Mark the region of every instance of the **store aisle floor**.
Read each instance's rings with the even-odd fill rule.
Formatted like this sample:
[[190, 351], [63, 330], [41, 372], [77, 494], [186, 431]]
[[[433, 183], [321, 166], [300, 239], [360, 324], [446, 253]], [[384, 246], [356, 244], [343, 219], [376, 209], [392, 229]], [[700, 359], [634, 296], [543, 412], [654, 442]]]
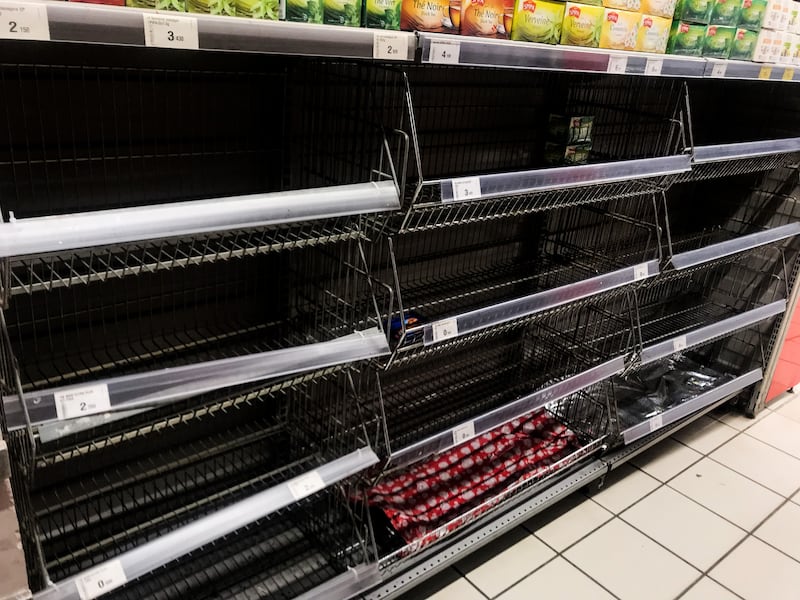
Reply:
[[680, 598], [687, 600], [800, 600], [800, 394], [787, 393], [753, 420], [724, 410], [699, 420], [612, 473], [599, 493], [578, 492], [403, 596], [402, 600], [429, 598], [436, 600], [526, 600], [536, 598], [551, 600], [669, 600]]

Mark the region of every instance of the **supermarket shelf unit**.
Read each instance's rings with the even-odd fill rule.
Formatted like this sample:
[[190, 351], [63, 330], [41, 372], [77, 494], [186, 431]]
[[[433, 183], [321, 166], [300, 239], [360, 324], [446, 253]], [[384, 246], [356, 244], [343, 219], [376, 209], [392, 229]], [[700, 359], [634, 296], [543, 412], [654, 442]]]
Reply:
[[[187, 65], [187, 53], [163, 52], [158, 68], [137, 63], [148, 51], [130, 47], [111, 59], [133, 62], [120, 68], [79, 63], [61, 70], [58, 54], [13, 66], [11, 44], [0, 88], [8, 112], [8, 152], [0, 157], [8, 220], [0, 224], [0, 372], [2, 425], [15, 461], [15, 487], [31, 584], [38, 599], [204, 597], [227, 590], [300, 598], [392, 598], [572, 492], [592, 482], [696, 418], [731, 400], [748, 405], [756, 397], [794, 281], [800, 226], [792, 192], [800, 139], [773, 135], [758, 141], [730, 140], [694, 100], [716, 78], [800, 80], [790, 68], [444, 36], [268, 22], [50, 2], [45, 5], [49, 40], [141, 47], [152, 44], [149, 15], [197, 30], [197, 42], [180, 48], [248, 53], [208, 58], [214, 66]], [[535, 413], [548, 415], [574, 436], [569, 451], [449, 515], [415, 539], [383, 539], [375, 508], [364, 501], [369, 487]], [[595, 116], [591, 165], [546, 168], [536, 149], [545, 136], [534, 120], [552, 111]], [[655, 367], [677, 381], [693, 368], [712, 381], [702, 388], [681, 389], [647, 414], [623, 417], [625, 389], [641, 384]], [[86, 139], [64, 127], [58, 97], [87, 106], [114, 106], [94, 129], [86, 112]], [[217, 127], [185, 99], [235, 97], [245, 102]], [[161, 89], [165, 117], [150, 112], [144, 89]], [[735, 179], [729, 197], [713, 198], [714, 186]], [[698, 197], [719, 202], [721, 210], [696, 211]], [[199, 189], [163, 182], [203, 180]], [[138, 127], [115, 127], [123, 113]], [[236, 74], [218, 66], [236, 60]], [[771, 130], [794, 133], [782, 121]]]

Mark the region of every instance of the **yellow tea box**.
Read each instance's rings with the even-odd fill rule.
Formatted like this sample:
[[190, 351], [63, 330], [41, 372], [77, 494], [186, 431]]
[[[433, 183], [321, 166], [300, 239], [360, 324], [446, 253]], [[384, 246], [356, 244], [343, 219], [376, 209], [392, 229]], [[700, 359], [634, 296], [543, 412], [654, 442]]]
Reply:
[[605, 9], [601, 31], [600, 44], [601, 48], [621, 50], [635, 50], [637, 41], [637, 37], [641, 14], [633, 12], [613, 9]]
[[455, 3], [451, 10], [451, 0], [402, 0], [401, 8], [400, 29], [408, 31], [416, 31], [446, 33], [458, 33], [461, 14], [461, 8], [459, 3]]
[[561, 37], [562, 22], [564, 15], [564, 3], [539, 0], [517, 0], [514, 12], [511, 34], [511, 40], [558, 44]]
[[669, 37], [672, 20], [670, 18], [666, 18], [645, 14], [641, 15], [637, 36], [636, 51], [655, 53], [665, 53]]
[[511, 29], [514, 9], [513, 0], [461, 0], [461, 12], [460, 31], [462, 35], [489, 37], [500, 39], [507, 39]]
[[567, 2], [565, 6], [564, 17], [562, 24], [561, 44], [568, 45], [590, 47], [599, 47], [605, 9], [601, 6], [593, 6], [571, 2]]
[[641, 0], [602, 0], [602, 5], [607, 8], [622, 10], [627, 10], [637, 12], [641, 10]]
[[677, 0], [641, 0], [641, 7], [640, 12], [653, 16], [672, 19], [674, 13], [676, 8]]

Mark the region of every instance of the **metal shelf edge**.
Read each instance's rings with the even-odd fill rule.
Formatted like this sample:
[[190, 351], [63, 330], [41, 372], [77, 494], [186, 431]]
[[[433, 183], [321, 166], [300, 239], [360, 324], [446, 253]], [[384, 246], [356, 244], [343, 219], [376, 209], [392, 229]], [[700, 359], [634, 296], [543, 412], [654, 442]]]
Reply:
[[[72, 402], [70, 394], [82, 393], [85, 399], [107, 398], [108, 407], [89, 411], [79, 417], [121, 409], [127, 410], [172, 402], [207, 392], [241, 384], [387, 355], [390, 351], [385, 334], [376, 328], [371, 330], [361, 331], [332, 340], [244, 356], [197, 363], [189, 365], [107, 379], [85, 384], [67, 386], [27, 393], [24, 397], [32, 425], [56, 421], [64, 410], [63, 402]], [[26, 427], [25, 415], [17, 396], [6, 396], [3, 400], [9, 430]], [[58, 423], [59, 432], [49, 432], [51, 436], [59, 437], [71, 433], [74, 420], [67, 418]]]
[[679, 405], [645, 421], [622, 431], [623, 441], [627, 445], [691, 414], [721, 399], [761, 380], [763, 376], [762, 369], [755, 369]]
[[380, 571], [377, 563], [371, 563], [352, 567], [343, 573], [299, 596], [294, 600], [344, 600], [354, 597], [366, 589], [380, 582]]
[[319, 219], [379, 212], [399, 209], [400, 201], [396, 186], [391, 180], [330, 187], [219, 198], [52, 216], [18, 219], [0, 224], [0, 257], [15, 257], [90, 247], [214, 232], [293, 223]]
[[[625, 367], [625, 358], [620, 356], [556, 383], [543, 388], [468, 421], [447, 429], [391, 454], [386, 467], [395, 468], [407, 465], [455, 446], [494, 429], [518, 417], [591, 386], [623, 371]], [[459, 436], [459, 432], [469, 431], [471, 435], [465, 437]]]
[[786, 310], [786, 301], [782, 299], [691, 331], [686, 333], [646, 347], [641, 351], [640, 364], [644, 365], [677, 352], [734, 332], [747, 327], [781, 313]]
[[699, 146], [694, 147], [692, 164], [702, 164], [757, 157], [796, 152], [800, 151], [800, 137], [788, 138], [750, 142]]
[[678, 270], [687, 268], [775, 242], [797, 235], [800, 231], [800, 222], [795, 222], [725, 241], [674, 255], [670, 261], [671, 265]]
[[[378, 462], [378, 457], [370, 447], [364, 447], [328, 463], [310, 472], [246, 498], [121, 554], [117, 557], [60, 582], [36, 594], [36, 600], [79, 600], [82, 596], [79, 591], [80, 580], [113, 564], [122, 570], [125, 580], [106, 588], [106, 592], [147, 573], [216, 540], [359, 472]], [[294, 485], [305, 482], [304, 478], [311, 478], [307, 485]], [[298, 495], [295, 489], [303, 490]]]

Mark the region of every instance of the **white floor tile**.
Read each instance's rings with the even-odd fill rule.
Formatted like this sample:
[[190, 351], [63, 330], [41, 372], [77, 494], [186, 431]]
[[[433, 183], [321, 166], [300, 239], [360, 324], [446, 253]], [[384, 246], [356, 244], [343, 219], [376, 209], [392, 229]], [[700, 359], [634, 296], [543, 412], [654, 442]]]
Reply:
[[605, 484], [602, 490], [591, 495], [592, 499], [608, 510], [616, 514], [620, 512], [659, 486], [659, 482], [640, 470], [628, 465], [622, 465], [606, 477]]
[[784, 496], [792, 495], [800, 486], [800, 460], [776, 449], [749, 435], [745, 434], [736, 437], [709, 455], [711, 458], [747, 477]]
[[614, 600], [612, 596], [596, 583], [561, 557], [558, 557], [535, 572], [498, 597], [498, 600], [529, 600], [533, 598], [540, 598], [550, 600]]
[[742, 431], [752, 426], [770, 414], [772, 411], [763, 410], [758, 413], [755, 418], [751, 418], [745, 415], [739, 410], [726, 405], [717, 411], [710, 413], [710, 416], [739, 431]]
[[484, 596], [472, 585], [452, 568], [450, 568], [423, 582], [401, 596], [398, 600], [485, 600]]
[[490, 598], [495, 596], [529, 574], [555, 555], [555, 552], [527, 531], [518, 528], [511, 536], [505, 536], [471, 554], [458, 564], [457, 568], [481, 591]]
[[525, 525], [529, 530], [533, 531], [536, 536], [558, 552], [562, 551], [575, 542], [611, 519], [614, 515], [592, 500], [579, 495], [574, 495], [579, 502], [546, 524], [530, 523]]
[[771, 412], [746, 431], [748, 434], [797, 458], [800, 458], [800, 423], [782, 415], [780, 412]]
[[775, 411], [780, 409], [789, 404], [799, 396], [792, 391], [786, 391], [774, 399], [766, 405], [766, 409]]
[[632, 463], [653, 477], [663, 482], [667, 481], [688, 467], [702, 458], [701, 454], [682, 444], [671, 439], [665, 439], [632, 460]]
[[710, 576], [746, 600], [796, 600], [800, 594], [798, 583], [800, 579], [800, 564], [755, 538], [750, 537], [737, 548], [710, 572]]
[[737, 434], [737, 430], [717, 420], [707, 416], [703, 416], [674, 434], [674, 438], [698, 452], [706, 455]]
[[724, 588], [721, 585], [707, 577], [704, 577], [682, 596], [680, 600], [737, 600], [737, 596]]
[[714, 512], [748, 531], [753, 529], [783, 501], [782, 497], [726, 467], [709, 459], [705, 458], [671, 481], [669, 485]]
[[615, 518], [567, 551], [564, 556], [593, 579], [622, 600], [672, 600], [685, 589], [700, 575], [698, 571], [619, 519]]
[[[791, 502], [787, 502], [780, 508], [760, 527], [754, 532], [755, 536], [794, 558], [800, 562], [800, 506]], [[798, 595], [800, 598], [800, 580], [798, 586]]]
[[668, 487], [662, 487], [637, 503], [620, 515], [622, 519], [703, 571], [709, 568], [739, 542], [748, 533]]
[[779, 401], [775, 405], [771, 404], [767, 406], [783, 416], [789, 418], [800, 423], [800, 394], [789, 394], [787, 397]]

